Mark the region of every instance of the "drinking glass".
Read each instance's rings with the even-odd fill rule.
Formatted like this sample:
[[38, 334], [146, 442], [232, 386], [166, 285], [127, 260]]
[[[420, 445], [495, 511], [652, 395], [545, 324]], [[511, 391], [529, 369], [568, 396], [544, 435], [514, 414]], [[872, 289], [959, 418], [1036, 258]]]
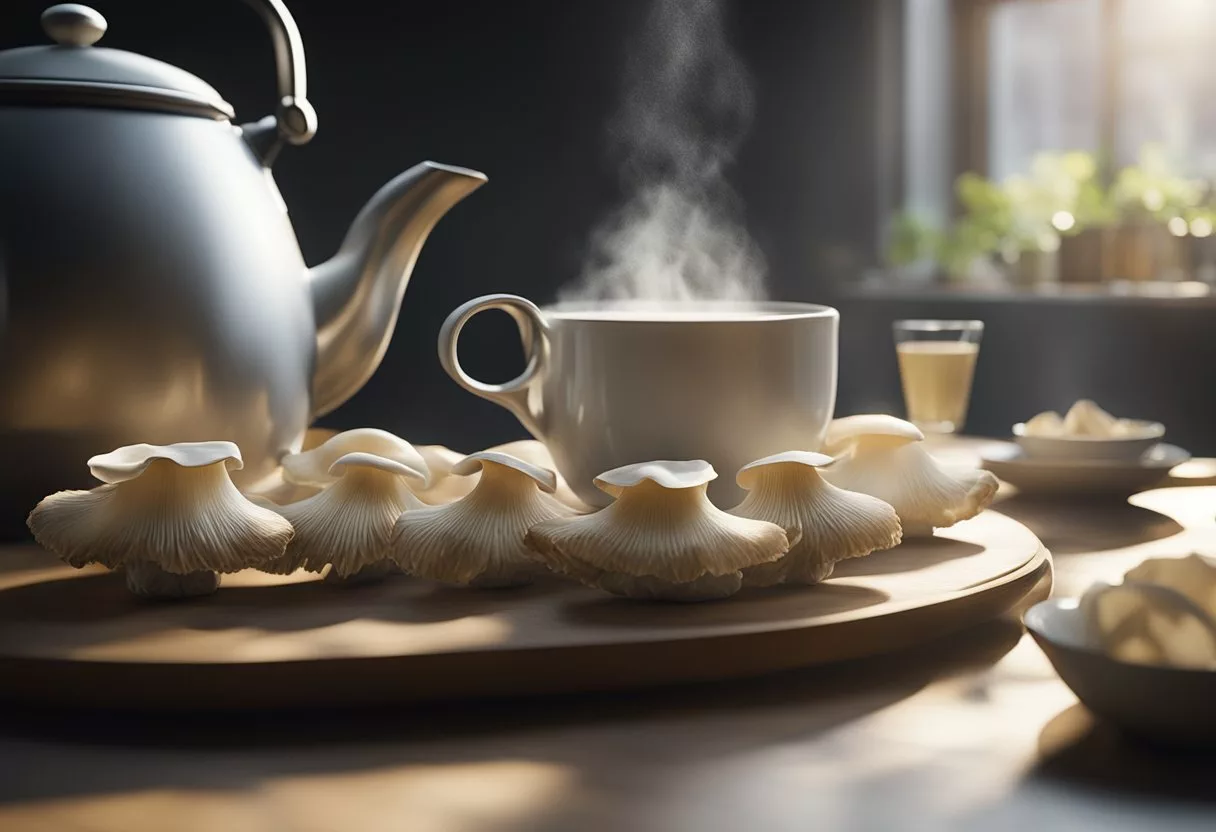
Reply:
[[962, 428], [968, 407], [974, 370], [984, 326], [980, 320], [898, 320], [893, 325], [902, 386], [908, 419], [927, 434], [952, 434]]

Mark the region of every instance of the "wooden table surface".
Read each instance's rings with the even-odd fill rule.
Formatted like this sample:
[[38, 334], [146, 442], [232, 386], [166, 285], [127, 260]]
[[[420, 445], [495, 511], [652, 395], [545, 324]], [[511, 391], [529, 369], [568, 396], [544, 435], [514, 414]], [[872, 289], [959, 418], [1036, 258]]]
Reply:
[[[999, 619], [920, 648], [864, 661], [740, 682], [594, 697], [470, 703], [349, 713], [292, 713], [187, 719], [40, 710], [0, 712], [0, 831], [19, 830], [221, 830], [507, 832], [522, 830], [697, 830], [1036, 830], [1216, 830], [1216, 759], [1143, 748], [1092, 722], [1015, 621]], [[1034, 505], [1013, 496], [998, 507], [1035, 530], [1055, 554], [1057, 594], [1076, 594], [1096, 579], [1113, 578], [1145, 556], [1216, 552], [1216, 486], [1161, 489], [1136, 496], [1125, 506]], [[951, 453], [972, 453], [975, 445], [955, 445]]]

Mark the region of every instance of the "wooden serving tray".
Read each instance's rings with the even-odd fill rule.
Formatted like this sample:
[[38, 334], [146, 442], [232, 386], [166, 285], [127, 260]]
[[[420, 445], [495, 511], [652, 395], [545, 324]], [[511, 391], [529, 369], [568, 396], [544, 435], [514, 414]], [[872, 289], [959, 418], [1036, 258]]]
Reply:
[[31, 702], [128, 708], [203, 709], [345, 706], [433, 699], [603, 690], [744, 676], [847, 659], [893, 650], [1002, 614], [1051, 576], [1050, 555], [1028, 528], [992, 510], [933, 537], [838, 565], [835, 576], [820, 586], [747, 591], [723, 602], [678, 605], [628, 601], [555, 580], [522, 590], [478, 591], [451, 589], [399, 576], [377, 585], [349, 589], [324, 584], [314, 576], [272, 576], [251, 572], [226, 577], [217, 595], [187, 602], [151, 603], [127, 595], [121, 576], [94, 570], [71, 570], [34, 546], [0, 548], [0, 697]]

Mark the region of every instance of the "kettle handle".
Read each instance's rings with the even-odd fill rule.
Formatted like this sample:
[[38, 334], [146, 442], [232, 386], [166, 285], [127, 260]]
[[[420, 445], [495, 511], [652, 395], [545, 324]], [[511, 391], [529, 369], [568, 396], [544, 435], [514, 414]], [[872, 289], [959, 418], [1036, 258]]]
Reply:
[[[307, 82], [303, 42], [297, 25], [283, 0], [245, 0], [263, 19], [270, 30], [274, 47], [277, 82], [278, 103], [270, 124], [268, 119], [245, 129], [256, 134], [267, 132], [269, 127], [274, 127], [274, 146], [283, 141], [295, 145], [304, 145], [314, 136], [317, 128], [317, 114], [307, 98]], [[267, 161], [272, 160], [277, 148], [264, 147], [259, 154]], [[256, 147], [263, 135], [249, 136]]]

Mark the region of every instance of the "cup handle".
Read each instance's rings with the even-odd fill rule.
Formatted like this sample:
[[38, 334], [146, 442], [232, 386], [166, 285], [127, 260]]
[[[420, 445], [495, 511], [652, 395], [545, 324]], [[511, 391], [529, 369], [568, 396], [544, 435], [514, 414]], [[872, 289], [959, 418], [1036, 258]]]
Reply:
[[[451, 378], [466, 390], [506, 408], [538, 439], [543, 439], [543, 414], [538, 401], [535, 406], [531, 401], [534, 383], [542, 377], [548, 362], [549, 348], [548, 330], [539, 308], [529, 300], [512, 294], [491, 294], [470, 300], [453, 310], [442, 325], [438, 339], [438, 352], [441, 365]], [[486, 383], [471, 377], [460, 365], [457, 349], [460, 332], [468, 321], [477, 314], [490, 309], [502, 310], [511, 316], [519, 329], [527, 363], [522, 373], [514, 379], [501, 384]]]

